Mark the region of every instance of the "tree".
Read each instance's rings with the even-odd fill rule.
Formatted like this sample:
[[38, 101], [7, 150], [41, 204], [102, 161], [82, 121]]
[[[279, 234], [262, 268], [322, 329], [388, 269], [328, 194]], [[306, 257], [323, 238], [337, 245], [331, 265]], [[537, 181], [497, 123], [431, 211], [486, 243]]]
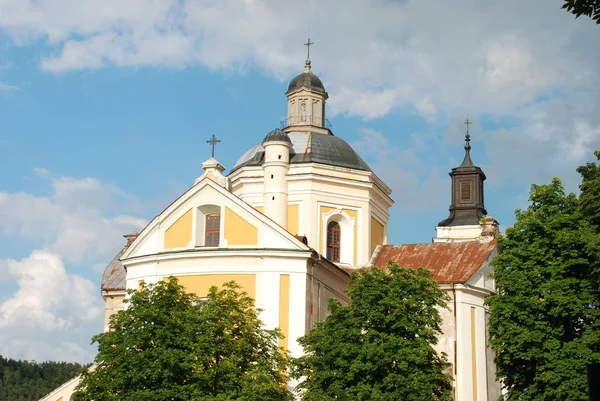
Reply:
[[[582, 177], [582, 182], [580, 186], [581, 193], [580, 194], [579, 199], [581, 210], [585, 218], [589, 220], [597, 229], [600, 228], [600, 167], [596, 163], [590, 162], [583, 166], [578, 167], [577, 171]], [[600, 151], [595, 151], [594, 153], [597, 160], [600, 160]]]
[[358, 270], [352, 273], [348, 290], [350, 301], [349, 306], [342, 306], [337, 300], [329, 300], [330, 315], [299, 341], [304, 348], [306, 354], [295, 361], [294, 377], [303, 381], [298, 386], [301, 399], [307, 401], [344, 400], [397, 401], [451, 400], [451, 378], [443, 373], [449, 367], [444, 355], [437, 354], [433, 347], [437, 342], [437, 335], [441, 333], [441, 317], [437, 308], [446, 308], [448, 298], [433, 279], [430, 271], [423, 269], [416, 270], [400, 268], [397, 264], [389, 263], [386, 271], [375, 268]]
[[532, 185], [528, 210], [516, 210], [516, 221], [499, 240], [500, 253], [493, 262], [497, 294], [486, 301], [490, 309], [490, 345], [496, 353], [497, 372], [507, 391], [505, 400], [582, 400], [586, 400], [586, 365], [600, 360], [599, 347], [600, 346], [598, 283], [598, 233], [583, 213], [575, 194], [566, 194], [560, 180], [555, 178], [550, 185]]
[[36, 401], [60, 385], [74, 377], [82, 367], [80, 364], [63, 362], [51, 362], [53, 361], [39, 363], [32, 361], [24, 361], [4, 358], [0, 354], [0, 400], [21, 401]]
[[575, 15], [577, 18], [582, 15], [592, 18], [597, 24], [600, 24], [600, 0], [564, 0], [563, 8]]
[[119, 400], [134, 401], [191, 400], [206, 401], [211, 400], [276, 401], [291, 400], [291, 395], [286, 389], [286, 372], [289, 361], [287, 354], [277, 346], [280, 331], [263, 329], [252, 300], [233, 282], [225, 284], [222, 289], [211, 288], [206, 299], [200, 299], [184, 291], [175, 278], [171, 277], [166, 281], [145, 286], [139, 291], [129, 291], [128, 308], [112, 316], [110, 323], [113, 330], [94, 337], [93, 341], [98, 342], [98, 352], [95, 362], [95, 368], [85, 373], [78, 387], [75, 401], [100, 401]]

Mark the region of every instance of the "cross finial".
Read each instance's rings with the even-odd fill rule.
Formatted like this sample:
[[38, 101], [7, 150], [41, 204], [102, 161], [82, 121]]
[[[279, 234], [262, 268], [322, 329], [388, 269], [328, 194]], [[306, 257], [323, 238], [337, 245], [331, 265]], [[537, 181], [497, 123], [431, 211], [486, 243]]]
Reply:
[[467, 118], [464, 123], [466, 125], [465, 144], [465, 149], [467, 153], [468, 154], [471, 148], [470, 143], [470, 136], [469, 127], [472, 123], [473, 122], [468, 119], [468, 115]]
[[466, 126], [466, 138], [470, 138], [469, 127], [472, 123], [473, 122], [468, 119], [468, 115], [467, 118], [465, 122], [464, 123]]
[[212, 150], [211, 157], [215, 158], [214, 157], [214, 153], [215, 147], [216, 144], [221, 142], [221, 140], [216, 139], [215, 135], [213, 134], [211, 139], [207, 141], [206, 142], [212, 145]]
[[309, 35], [308, 41], [303, 45], [307, 46], [307, 61], [311, 60], [310, 59], [310, 46], [314, 44], [314, 42], [311, 42], [310, 37]]
[[468, 115], [467, 118], [464, 123], [466, 125], [465, 144], [464, 148], [465, 150], [465, 155], [462, 165], [461, 163], [461, 167], [466, 167], [471, 166], [473, 165], [471, 160], [470, 153], [471, 148], [470, 143], [470, 135], [469, 128], [472, 123], [473, 122], [468, 119]]

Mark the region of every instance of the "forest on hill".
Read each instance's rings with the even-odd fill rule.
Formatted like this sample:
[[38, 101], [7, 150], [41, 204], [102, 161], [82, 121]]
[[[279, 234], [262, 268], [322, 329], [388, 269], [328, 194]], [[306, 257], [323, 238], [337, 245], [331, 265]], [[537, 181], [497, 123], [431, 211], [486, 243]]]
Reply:
[[46, 362], [24, 361], [11, 359], [7, 359], [0, 355], [0, 401], [37, 401], [42, 397], [76, 375], [83, 366], [77, 363], [57, 362], [50, 361]]

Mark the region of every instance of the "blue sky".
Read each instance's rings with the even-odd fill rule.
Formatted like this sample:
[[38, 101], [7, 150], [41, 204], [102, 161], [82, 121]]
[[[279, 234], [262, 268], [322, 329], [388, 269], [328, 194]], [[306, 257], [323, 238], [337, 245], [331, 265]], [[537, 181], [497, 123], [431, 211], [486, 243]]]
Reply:
[[561, 0], [503, 1], [458, 0], [450, 5], [441, 0], [389, 1], [279, 2], [275, 0], [189, 1], [185, 0], [71, 1], [1, 0], [0, 5], [0, 179], [0, 355], [39, 360], [60, 359], [88, 362], [94, 355], [89, 338], [102, 329], [103, 306], [99, 293], [100, 272], [125, 242], [121, 235], [139, 228], [194, 183], [211, 151], [206, 141], [214, 133], [221, 141], [215, 155], [227, 168], [285, 117], [287, 82], [303, 69], [308, 29], [315, 44], [311, 49], [313, 71], [322, 78], [330, 95], [327, 110], [335, 134], [350, 142], [393, 191], [390, 243], [430, 242], [436, 223], [447, 217], [450, 194], [449, 170], [462, 162], [465, 117], [470, 115], [473, 159], [486, 172], [486, 208], [505, 227], [513, 222], [514, 209], [526, 206], [529, 186], [560, 176], [569, 190], [577, 190], [576, 166], [592, 160], [594, 149], [600, 148], [599, 81], [600, 53], [593, 51], [600, 29], [587, 19], [576, 20], [560, 9]]

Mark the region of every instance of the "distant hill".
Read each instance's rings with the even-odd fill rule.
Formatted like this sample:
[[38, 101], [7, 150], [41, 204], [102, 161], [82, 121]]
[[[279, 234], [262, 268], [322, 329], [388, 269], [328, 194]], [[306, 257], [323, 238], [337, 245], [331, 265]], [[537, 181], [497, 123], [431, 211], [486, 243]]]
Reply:
[[83, 366], [75, 363], [57, 362], [42, 362], [40, 363], [3, 358], [0, 354], [0, 401], [36, 401], [65, 382], [74, 377]]

